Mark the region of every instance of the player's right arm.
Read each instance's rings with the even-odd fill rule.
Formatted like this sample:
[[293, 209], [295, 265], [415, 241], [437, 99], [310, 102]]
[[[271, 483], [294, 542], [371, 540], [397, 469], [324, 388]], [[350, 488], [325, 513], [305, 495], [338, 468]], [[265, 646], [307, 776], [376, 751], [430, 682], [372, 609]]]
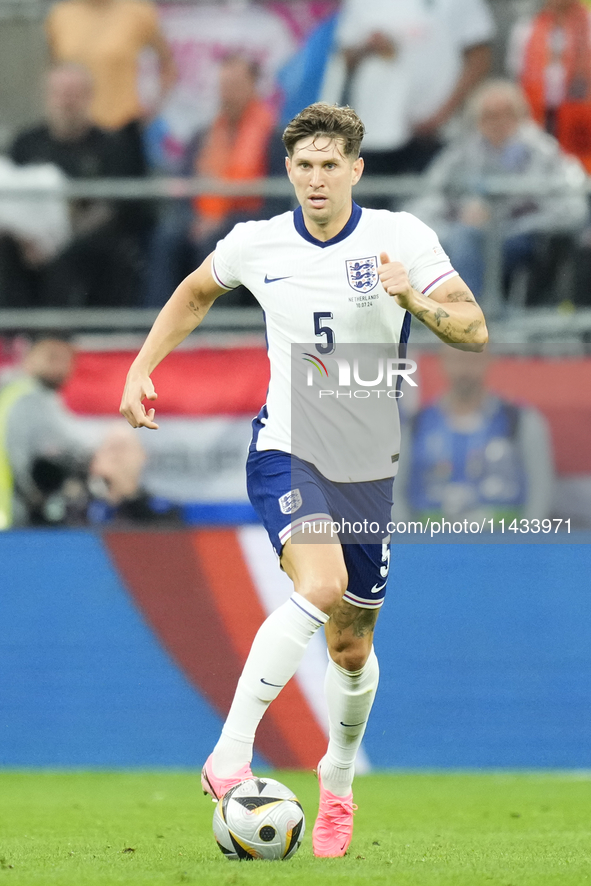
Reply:
[[154, 419], [155, 409], [146, 409], [143, 403], [144, 399], [154, 401], [157, 397], [150, 375], [162, 360], [198, 326], [217, 297], [227, 291], [218, 284], [212, 273], [212, 252], [199, 267], [182, 281], [159, 313], [145, 342], [132, 364], [128, 373], [119, 411], [133, 427], [159, 428]]

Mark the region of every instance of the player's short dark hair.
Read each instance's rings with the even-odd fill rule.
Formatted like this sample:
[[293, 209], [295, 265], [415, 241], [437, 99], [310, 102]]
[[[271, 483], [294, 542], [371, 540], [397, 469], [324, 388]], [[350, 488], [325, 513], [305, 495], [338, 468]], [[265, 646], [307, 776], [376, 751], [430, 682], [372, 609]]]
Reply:
[[344, 143], [344, 152], [347, 157], [358, 158], [360, 151], [361, 143], [365, 133], [364, 125], [354, 110], [347, 106], [342, 107], [322, 102], [317, 102], [305, 108], [292, 119], [285, 129], [283, 135], [283, 142], [289, 156], [293, 155], [295, 144], [303, 138], [309, 137], [314, 139], [323, 136], [333, 139], [342, 139]]

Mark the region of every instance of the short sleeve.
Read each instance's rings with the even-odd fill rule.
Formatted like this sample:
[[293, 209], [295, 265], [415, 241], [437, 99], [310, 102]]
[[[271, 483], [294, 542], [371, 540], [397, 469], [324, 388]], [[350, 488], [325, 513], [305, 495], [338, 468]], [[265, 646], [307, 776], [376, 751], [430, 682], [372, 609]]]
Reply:
[[240, 223], [231, 230], [228, 235], [217, 243], [212, 260], [212, 273], [217, 283], [226, 290], [234, 289], [241, 284], [241, 260], [245, 223]]
[[450, 33], [455, 35], [454, 40], [457, 45], [464, 49], [481, 44], [490, 42], [494, 38], [496, 30], [495, 23], [490, 9], [487, 0], [452, 0], [450, 23], [451, 28]]
[[400, 253], [402, 262], [407, 270], [410, 282], [414, 289], [428, 296], [442, 283], [458, 275], [441, 245], [435, 232], [417, 218], [409, 213], [401, 212], [401, 218]]

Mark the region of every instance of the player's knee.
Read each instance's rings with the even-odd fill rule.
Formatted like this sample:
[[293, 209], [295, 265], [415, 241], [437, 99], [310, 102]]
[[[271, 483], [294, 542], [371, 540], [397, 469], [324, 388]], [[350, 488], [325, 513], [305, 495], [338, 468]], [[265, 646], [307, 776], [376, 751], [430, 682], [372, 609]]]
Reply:
[[347, 587], [347, 575], [345, 570], [342, 574], [334, 574], [326, 577], [320, 576], [310, 579], [297, 588], [298, 592], [307, 599], [324, 612], [330, 614], [341, 601]]
[[345, 670], [354, 672], [362, 669], [365, 665], [369, 657], [372, 646], [371, 641], [369, 644], [361, 642], [352, 643], [340, 645], [335, 648], [330, 648], [330, 653], [331, 657], [335, 663]]

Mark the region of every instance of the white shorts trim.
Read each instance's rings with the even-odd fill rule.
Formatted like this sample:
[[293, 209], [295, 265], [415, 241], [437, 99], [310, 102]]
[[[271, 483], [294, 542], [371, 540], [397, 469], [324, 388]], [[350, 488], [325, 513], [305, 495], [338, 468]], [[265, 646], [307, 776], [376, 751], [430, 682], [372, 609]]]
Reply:
[[291, 536], [301, 531], [304, 523], [321, 522], [333, 523], [333, 519], [330, 515], [323, 513], [317, 513], [298, 518], [296, 521], [293, 521], [286, 525], [278, 534], [279, 540], [283, 546]]
[[349, 591], [346, 591], [342, 599], [351, 604], [360, 608], [371, 609], [380, 609], [384, 602], [384, 597], [380, 598], [374, 601], [363, 598], [353, 594]]

